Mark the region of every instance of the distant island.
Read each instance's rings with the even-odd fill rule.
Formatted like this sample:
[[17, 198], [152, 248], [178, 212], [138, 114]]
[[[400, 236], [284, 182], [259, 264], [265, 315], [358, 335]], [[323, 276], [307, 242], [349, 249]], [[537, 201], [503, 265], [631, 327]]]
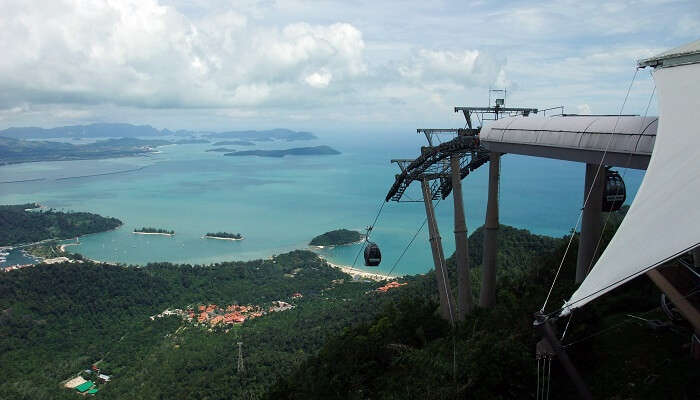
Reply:
[[253, 130], [241, 131], [232, 131], [208, 134], [207, 136], [211, 138], [232, 139], [250, 141], [268, 141], [279, 140], [292, 141], [316, 139], [315, 135], [309, 132], [300, 132], [287, 129], [271, 129], [273, 130], [257, 131]]
[[78, 145], [62, 142], [27, 140], [0, 136], [0, 165], [18, 163], [42, 161], [56, 161], [111, 158], [144, 155], [155, 152], [155, 147], [171, 144], [173, 142], [157, 139], [146, 139], [126, 138], [102, 140], [92, 143]]
[[223, 148], [215, 148], [204, 150], [207, 152], [236, 152], [236, 150], [234, 149], [225, 148], [221, 147]]
[[243, 236], [239, 233], [234, 233], [222, 232], [210, 233], [212, 232], [208, 233], [203, 237], [212, 239], [229, 240], [243, 240]]
[[225, 141], [221, 141], [213, 143], [214, 146], [227, 145], [249, 146], [253, 146], [256, 144], [252, 142], [245, 140], [229, 140]]
[[25, 243], [31, 243], [51, 239], [65, 239], [72, 238], [87, 234], [107, 231], [119, 227], [122, 223], [119, 219], [103, 217], [97, 214], [82, 212], [62, 212], [51, 209], [41, 211], [39, 203], [29, 203], [28, 204], [6, 205], [0, 205], [0, 246], [10, 246]]
[[328, 146], [322, 145], [323, 146], [294, 148], [279, 150], [258, 150], [240, 151], [232, 153], [226, 153], [225, 156], [248, 156], [271, 157], [283, 157], [287, 155], [301, 156], [306, 155], [334, 155], [341, 154], [340, 152]]
[[[252, 146], [257, 142], [316, 140], [315, 134], [284, 129], [213, 132], [206, 132], [183, 130], [156, 129], [148, 125], [134, 125], [122, 123], [99, 123], [97, 124], [66, 126], [52, 128], [28, 127], [13, 127], [0, 130], [0, 165], [29, 162], [98, 159], [147, 155], [155, 152], [154, 147], [173, 144], [196, 144], [209, 143], [211, 139], [224, 140], [216, 142], [214, 146], [225, 145]], [[65, 139], [80, 141], [90, 138], [99, 138], [108, 140], [99, 140], [93, 143], [77, 144], [67, 143]], [[270, 155], [275, 158], [282, 155]]]
[[133, 233], [138, 234], [149, 234], [162, 235], [171, 236], [175, 234], [175, 230], [168, 230], [159, 228], [147, 227], [141, 227], [143, 228], [134, 229]]
[[313, 238], [309, 244], [312, 246], [318, 246], [320, 247], [345, 245], [359, 242], [363, 239], [363, 235], [357, 231], [345, 229], [337, 229], [320, 235]]
[[191, 139], [183, 139], [177, 140], [172, 143], [176, 144], [197, 144], [210, 143], [210, 141], [205, 139], [189, 138]]

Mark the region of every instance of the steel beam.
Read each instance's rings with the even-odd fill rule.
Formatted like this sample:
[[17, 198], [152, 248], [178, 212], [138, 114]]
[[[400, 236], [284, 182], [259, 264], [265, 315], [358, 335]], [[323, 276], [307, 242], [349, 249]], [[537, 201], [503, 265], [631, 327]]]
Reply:
[[563, 348], [553, 329], [550, 325], [550, 321], [541, 314], [536, 314], [534, 325], [536, 331], [547, 341], [558, 358], [565, 371], [574, 385], [581, 399], [586, 400], [591, 400], [593, 397], [583, 379]]
[[444, 267], [445, 263], [444, 254], [440, 236], [432, 202], [432, 194], [429, 183], [427, 179], [422, 179], [421, 183], [429, 231], [429, 238], [434, 262], [436, 279], [437, 283], [440, 302], [440, 313], [443, 318], [452, 322], [455, 315], [454, 302], [452, 297], [446, 270]]
[[499, 225], [499, 211], [498, 198], [500, 174], [500, 153], [491, 152], [489, 156], [489, 174], [488, 197], [486, 216], [484, 227], [484, 244], [482, 264], [483, 269], [479, 303], [481, 307], [490, 307], [494, 304], [496, 289], [496, 270], [497, 244]]
[[[603, 157], [604, 151], [600, 150], [591, 150], [550, 146], [532, 144], [514, 143], [509, 143], [481, 140], [484, 147], [493, 152], [516, 154], [545, 158], [557, 159], [569, 161], [591, 163], [599, 163]], [[646, 170], [650, 159], [651, 154], [641, 153], [618, 153], [610, 151], [605, 153], [605, 165]]]
[[455, 253], [458, 284], [458, 320], [463, 321], [468, 313], [469, 314], [473, 306], [468, 251], [468, 235], [462, 193], [461, 178], [460, 157], [454, 154], [451, 158], [451, 168], [452, 188], [454, 207], [454, 230], [456, 249]]
[[647, 276], [651, 279], [662, 292], [666, 294], [673, 304], [677, 307], [679, 311], [693, 327], [696, 335], [700, 335], [700, 313], [688, 299], [681, 292], [656, 268], [646, 272]]
[[594, 164], [586, 164], [584, 192], [584, 205], [582, 211], [581, 227], [579, 241], [575, 282], [580, 283], [584, 280], [593, 264], [596, 257], [595, 251], [601, 234], [602, 204], [603, 195], [605, 184], [605, 169], [601, 166]]

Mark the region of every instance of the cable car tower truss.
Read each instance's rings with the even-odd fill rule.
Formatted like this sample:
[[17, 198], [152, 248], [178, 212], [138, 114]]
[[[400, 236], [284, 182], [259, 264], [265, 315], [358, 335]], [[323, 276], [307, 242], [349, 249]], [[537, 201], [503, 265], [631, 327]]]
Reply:
[[[420, 155], [414, 159], [395, 159], [390, 161], [397, 164], [400, 171], [385, 198], [385, 202], [391, 201], [402, 202], [423, 202], [426, 209], [426, 217], [435, 267], [438, 291], [440, 299], [440, 312], [444, 319], [449, 319], [454, 325], [454, 319], [463, 320], [473, 307], [467, 250], [468, 246], [468, 239], [462, 195], [461, 182], [470, 172], [491, 161], [490, 176], [498, 172], [499, 158], [494, 159], [488, 149], [481, 145], [479, 138], [482, 120], [496, 120], [503, 116], [528, 115], [539, 112], [533, 108], [504, 108], [504, 99], [496, 99], [495, 105], [486, 107], [455, 107], [455, 112], [463, 111], [466, 121], [466, 128], [430, 129], [417, 129], [417, 133], [425, 135], [428, 145], [421, 148]], [[434, 209], [433, 200], [444, 199], [453, 191], [454, 186], [455, 241], [458, 277], [458, 297], [455, 303], [448, 283], [445, 259]], [[403, 196], [413, 181], [419, 181], [422, 189], [422, 200], [416, 200]], [[492, 293], [495, 286], [495, 275], [484, 280], [482, 293]], [[493, 296], [487, 295], [479, 301], [481, 305], [490, 304]], [[452, 135], [452, 139], [444, 142], [439, 139], [439, 135]], [[476, 117], [479, 123], [478, 127], [474, 126], [472, 117]], [[489, 235], [489, 242], [495, 242], [495, 235]], [[489, 198], [495, 197], [489, 187]], [[487, 230], [494, 223], [487, 221]], [[490, 207], [493, 213], [494, 207]]]
[[386, 196], [385, 201], [409, 202], [424, 201], [422, 200], [404, 199], [403, 195], [413, 181], [419, 181], [426, 179], [431, 182], [431, 191], [433, 195], [433, 200], [446, 198], [452, 190], [450, 158], [455, 155], [460, 157], [460, 171], [462, 179], [474, 170], [488, 161], [488, 151], [480, 145], [477, 134], [478, 130], [468, 129], [418, 129], [417, 133], [424, 133], [428, 139], [430, 145], [433, 141], [433, 135], [440, 134], [456, 134], [455, 138], [435, 146], [422, 147], [420, 156], [413, 160], [407, 159], [392, 159], [391, 163], [396, 163], [400, 169], [400, 174], [396, 175], [394, 183]]

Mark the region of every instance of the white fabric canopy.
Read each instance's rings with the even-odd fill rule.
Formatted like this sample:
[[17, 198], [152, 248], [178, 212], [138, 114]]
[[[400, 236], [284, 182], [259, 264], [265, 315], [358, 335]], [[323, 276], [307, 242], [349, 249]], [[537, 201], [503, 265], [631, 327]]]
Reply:
[[659, 68], [654, 73], [659, 105], [659, 122], [656, 139], [647, 172], [627, 215], [613, 238], [586, 278], [564, 306], [564, 314], [574, 308], [578, 308], [639, 275], [698, 246], [700, 242], [700, 64], [693, 63], [664, 68]]

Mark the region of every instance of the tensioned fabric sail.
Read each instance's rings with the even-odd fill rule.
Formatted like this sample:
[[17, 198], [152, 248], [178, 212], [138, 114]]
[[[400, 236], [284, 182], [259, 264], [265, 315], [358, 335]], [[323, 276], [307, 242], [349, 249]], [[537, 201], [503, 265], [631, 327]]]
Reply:
[[659, 105], [659, 119], [656, 141], [644, 179], [626, 216], [613, 238], [586, 278], [564, 306], [564, 313], [580, 307], [637, 276], [700, 245], [700, 63], [696, 62], [655, 69], [654, 73]]

